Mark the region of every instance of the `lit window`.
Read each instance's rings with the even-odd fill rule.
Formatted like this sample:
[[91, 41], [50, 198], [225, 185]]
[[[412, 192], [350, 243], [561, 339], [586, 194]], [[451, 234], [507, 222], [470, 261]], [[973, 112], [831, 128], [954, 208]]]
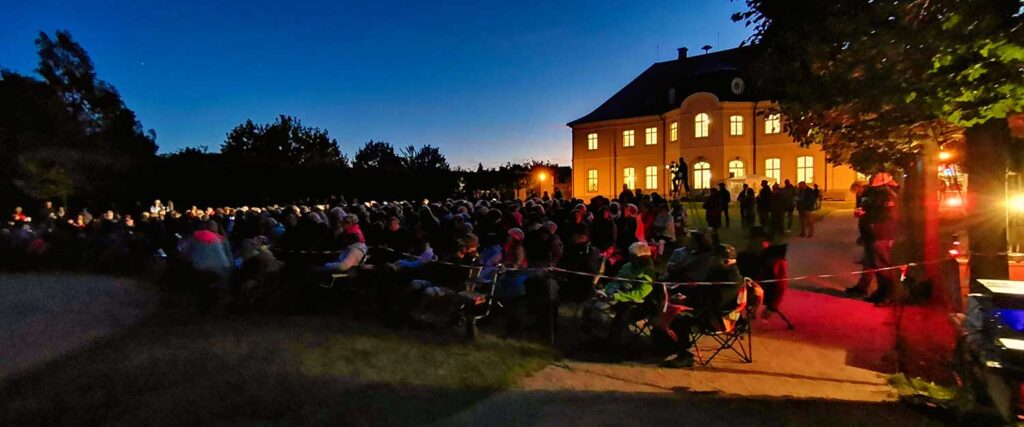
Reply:
[[589, 150], [597, 150], [598, 148], [598, 134], [596, 133], [591, 133], [587, 135], [588, 149]]
[[728, 167], [731, 178], [741, 178], [745, 177], [745, 166], [743, 161], [739, 160], [733, 160], [729, 162]]
[[645, 128], [645, 145], [657, 145], [657, 128], [655, 127]]
[[647, 166], [645, 171], [646, 189], [651, 190], [657, 189], [658, 175], [658, 166]]
[[695, 163], [693, 167], [694, 173], [694, 188], [699, 189], [706, 189], [710, 188], [711, 176], [710, 164], [704, 161]]
[[743, 136], [743, 116], [739, 115], [733, 115], [729, 117], [730, 125], [730, 136]]
[[670, 140], [673, 141], [677, 141], [678, 139], [678, 122], [672, 122], [670, 125]]
[[598, 169], [591, 169], [587, 171], [587, 191], [592, 193], [598, 191]]
[[695, 138], [703, 138], [708, 137], [709, 129], [709, 118], [708, 114], [704, 113], [700, 113], [695, 116]]
[[797, 158], [797, 182], [802, 182], [809, 183], [813, 182], [814, 175], [813, 162], [813, 156], [801, 156]]
[[765, 134], [777, 134], [781, 132], [781, 115], [777, 113], [767, 115], [765, 119]]
[[779, 158], [770, 158], [765, 160], [765, 176], [774, 179], [777, 183], [781, 178], [781, 162]]
[[627, 130], [623, 132], [623, 147], [633, 147], [635, 144], [634, 136], [635, 137], [635, 130]]
[[628, 188], [632, 189], [636, 189], [636, 183], [635, 168], [623, 168], [623, 182]]

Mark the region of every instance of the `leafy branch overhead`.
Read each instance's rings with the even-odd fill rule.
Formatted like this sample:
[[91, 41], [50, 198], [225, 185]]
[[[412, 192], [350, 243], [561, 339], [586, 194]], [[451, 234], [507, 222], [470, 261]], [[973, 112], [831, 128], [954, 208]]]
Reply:
[[962, 129], [1024, 111], [1024, 51], [1020, 42], [1024, 37], [1018, 0], [900, 0], [883, 2], [863, 0], [840, 0], [825, 2], [814, 0], [747, 0], [747, 10], [732, 17], [752, 28], [755, 34], [748, 40], [761, 48], [759, 81], [787, 118], [787, 131], [802, 144], [820, 143], [832, 160], [851, 163], [862, 170], [883, 166], [886, 160], [902, 166], [920, 150], [923, 139], [941, 143], [962, 140]]

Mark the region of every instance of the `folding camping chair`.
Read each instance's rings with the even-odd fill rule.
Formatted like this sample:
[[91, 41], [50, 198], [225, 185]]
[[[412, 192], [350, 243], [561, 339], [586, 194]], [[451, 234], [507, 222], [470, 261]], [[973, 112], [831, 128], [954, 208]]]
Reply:
[[[692, 332], [691, 338], [694, 345], [696, 359], [703, 366], [708, 365], [718, 354], [727, 349], [737, 354], [744, 363], [752, 363], [752, 331], [751, 326], [759, 306], [763, 303], [764, 293], [760, 285], [748, 278], [740, 288], [736, 300], [737, 304], [735, 308], [725, 313], [720, 317], [710, 319]], [[704, 337], [710, 337], [715, 344], [714, 350], [708, 358], [704, 359], [699, 346], [699, 340]]]

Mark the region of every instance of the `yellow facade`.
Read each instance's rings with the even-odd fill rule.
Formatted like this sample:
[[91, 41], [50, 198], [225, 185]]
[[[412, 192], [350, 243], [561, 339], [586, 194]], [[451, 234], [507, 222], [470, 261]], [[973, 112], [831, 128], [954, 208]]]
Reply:
[[[634, 187], [665, 195], [669, 192], [671, 176], [665, 166], [683, 156], [688, 164], [691, 187], [699, 188], [701, 184], [695, 176], [697, 166], [708, 166], [712, 186], [731, 177], [730, 165], [747, 176], [762, 176], [777, 170], [779, 182], [789, 179], [795, 186], [800, 180], [817, 184], [828, 198], [848, 200], [850, 187], [857, 177], [856, 172], [845, 166], [827, 164], [824, 152], [817, 146], [802, 148], [784, 132], [784, 117], [780, 117], [779, 132], [766, 132], [766, 122], [771, 103], [766, 101], [752, 102], [720, 102], [715, 94], [699, 91], [686, 97], [678, 108], [656, 115], [572, 124], [573, 196], [584, 200], [600, 195], [611, 198], [617, 195], [628, 179], [627, 172], [631, 169], [635, 177]], [[654, 144], [647, 145], [648, 128], [656, 129]], [[627, 131], [633, 131], [633, 145], [627, 146]], [[677, 129], [677, 139], [673, 142], [671, 131], [674, 122]], [[696, 120], [699, 114], [705, 114], [708, 120]], [[706, 122], [706, 136], [701, 135], [704, 129], [697, 130]], [[597, 134], [597, 144], [594, 148], [592, 134]], [[596, 188], [593, 177], [596, 172]]]

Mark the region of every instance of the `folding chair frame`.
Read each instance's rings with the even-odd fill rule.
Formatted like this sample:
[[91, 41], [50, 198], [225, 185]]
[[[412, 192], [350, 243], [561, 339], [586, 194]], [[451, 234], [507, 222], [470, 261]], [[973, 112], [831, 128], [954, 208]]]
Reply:
[[[752, 363], [753, 359], [752, 332], [749, 314], [740, 319], [731, 332], [711, 332], [703, 331], [695, 332], [692, 336], [692, 341], [694, 345], [696, 359], [703, 366], [707, 366], [719, 354], [727, 348], [733, 351], [744, 363]], [[717, 343], [717, 349], [705, 360], [697, 343], [700, 338], [706, 336], [710, 337]]]
[[[719, 354], [726, 349], [732, 350], [745, 363], [752, 363], [753, 359], [752, 330], [752, 323], [756, 315], [757, 310], [760, 304], [750, 304], [745, 301], [739, 317], [730, 331], [717, 331], [707, 327], [702, 327], [691, 334], [691, 341], [694, 345], [696, 359], [703, 366], [707, 366]], [[717, 343], [717, 349], [705, 360], [702, 355], [698, 343], [699, 339], [706, 336], [710, 337]], [[756, 283], [746, 278], [743, 289], [738, 298], [748, 299], [750, 291], [760, 294], [760, 289]]]

